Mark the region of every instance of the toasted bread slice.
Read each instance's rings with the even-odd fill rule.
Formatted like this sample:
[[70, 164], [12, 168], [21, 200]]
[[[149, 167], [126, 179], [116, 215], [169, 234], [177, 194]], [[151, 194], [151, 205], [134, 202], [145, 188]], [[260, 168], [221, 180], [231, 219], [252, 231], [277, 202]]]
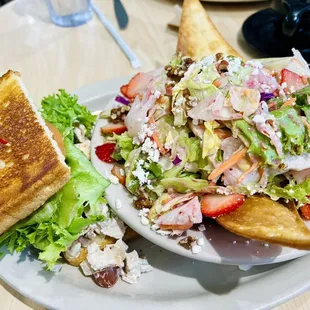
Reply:
[[203, 57], [211, 54], [222, 53], [228, 55], [232, 55], [239, 56], [237, 52], [228, 44], [216, 28], [199, 0], [184, 0], [180, 27], [179, 28], [179, 34], [177, 48], [177, 52], [180, 52], [184, 55], [192, 57], [195, 60], [199, 60]]
[[29, 99], [27, 91], [18, 72], [9, 71], [0, 78], [0, 235], [21, 219], [23, 219], [32, 213], [42, 205], [49, 198], [59, 190], [70, 179], [70, 169], [65, 163], [64, 158], [57, 144], [52, 138], [52, 134], [37, 110], [33, 102]]

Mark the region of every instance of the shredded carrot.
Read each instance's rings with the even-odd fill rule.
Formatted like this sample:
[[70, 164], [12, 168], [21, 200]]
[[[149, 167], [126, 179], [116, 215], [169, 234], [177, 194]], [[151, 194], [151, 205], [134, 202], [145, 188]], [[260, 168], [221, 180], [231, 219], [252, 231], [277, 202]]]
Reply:
[[208, 178], [208, 180], [212, 180], [216, 178], [222, 174], [224, 172], [233, 166], [241, 160], [246, 154], [248, 149], [247, 148], [243, 148], [232, 155], [229, 159], [225, 161], [219, 166], [212, 171]]
[[296, 99], [295, 98], [291, 98], [289, 99], [285, 102], [284, 103], [281, 107], [282, 108], [287, 106], [291, 106], [295, 103]]
[[247, 175], [256, 169], [257, 169], [258, 165], [258, 162], [254, 162], [249, 169], [248, 169], [243, 173], [242, 174], [238, 179], [237, 182], [237, 184], [240, 184], [244, 179]]
[[216, 81], [212, 81], [214, 82], [212, 83], [215, 87], [219, 87], [220, 85], [220, 81], [218, 80], [214, 80]]
[[214, 129], [214, 133], [221, 139], [222, 139], [222, 140], [226, 138], [231, 137], [231, 136], [230, 132], [224, 129]]
[[[162, 155], [163, 153], [163, 156], [166, 152], [166, 150], [160, 140], [158, 131], [155, 129], [152, 136], [153, 141], [155, 142], [158, 148]], [[149, 116], [149, 123], [155, 125], [155, 121], [152, 115], [150, 118]]]

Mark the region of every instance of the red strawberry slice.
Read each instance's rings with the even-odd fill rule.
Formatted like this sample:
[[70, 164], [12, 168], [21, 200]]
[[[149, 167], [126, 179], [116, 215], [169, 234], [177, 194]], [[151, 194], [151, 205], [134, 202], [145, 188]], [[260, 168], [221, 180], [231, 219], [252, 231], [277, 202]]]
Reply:
[[210, 195], [206, 195], [202, 197], [201, 204], [201, 210], [203, 215], [207, 217], [217, 217], [224, 214], [231, 212], [235, 210], [242, 205], [245, 200], [244, 195], [238, 194], [224, 195], [216, 194], [212, 194]]
[[310, 204], [307, 204], [301, 207], [300, 208], [301, 213], [304, 219], [306, 220], [310, 220]]
[[130, 80], [128, 84], [122, 86], [120, 90], [123, 95], [130, 99], [134, 99], [138, 94], [143, 94], [146, 90], [150, 82], [153, 78], [152, 76], [144, 73], [138, 73]]
[[112, 123], [100, 128], [103, 135], [111, 134], [115, 133], [115, 134], [119, 135], [127, 131], [125, 124], [121, 123], [114, 124]]
[[116, 144], [117, 143], [106, 143], [102, 145], [97, 147], [96, 148], [95, 152], [99, 159], [105, 162], [110, 163], [115, 162], [115, 160], [110, 156], [113, 154]]
[[124, 169], [123, 171], [120, 167], [116, 166], [113, 166], [112, 170], [111, 171], [112, 175], [113, 175], [118, 178], [120, 184], [124, 185], [125, 186], [126, 181], [126, 177], [124, 173]]
[[292, 89], [298, 90], [304, 87], [305, 86], [301, 77], [295, 73], [286, 69], [283, 69], [281, 72], [281, 79], [280, 83], [283, 84], [284, 82], [288, 85], [287, 86], [288, 91], [291, 91], [292, 86], [294, 88]]
[[4, 139], [0, 138], [0, 144], [6, 145], [8, 142]]

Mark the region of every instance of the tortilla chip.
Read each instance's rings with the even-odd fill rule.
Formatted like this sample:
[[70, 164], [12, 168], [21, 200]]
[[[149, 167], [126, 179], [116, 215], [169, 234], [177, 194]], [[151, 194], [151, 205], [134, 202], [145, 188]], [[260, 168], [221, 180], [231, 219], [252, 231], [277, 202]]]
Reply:
[[181, 22], [179, 29], [179, 34], [177, 48], [177, 52], [180, 52], [184, 55], [189, 56], [195, 60], [199, 60], [203, 57], [211, 54], [222, 53], [228, 55], [232, 55], [239, 56], [237, 52], [229, 45], [215, 27], [199, 0], [184, 0]]
[[236, 234], [247, 238], [260, 240], [269, 243], [274, 243], [299, 249], [310, 250], [310, 231], [306, 226], [293, 204], [285, 206], [266, 197], [252, 197], [246, 199], [242, 206], [235, 211], [219, 217], [216, 219], [218, 223], [228, 230]]

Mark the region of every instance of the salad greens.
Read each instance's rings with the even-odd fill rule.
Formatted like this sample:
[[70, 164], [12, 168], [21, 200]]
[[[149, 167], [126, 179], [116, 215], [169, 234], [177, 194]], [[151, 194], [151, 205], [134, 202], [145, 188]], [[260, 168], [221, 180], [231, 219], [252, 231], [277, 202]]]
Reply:
[[74, 134], [73, 136], [74, 125], [81, 124], [85, 126], [86, 130], [86, 135], [89, 139], [91, 135], [91, 131], [96, 120], [96, 116], [92, 115], [85, 106], [79, 105], [77, 96], [68, 94], [64, 89], [60, 89], [59, 94], [53, 95], [48, 96], [43, 99], [41, 103], [42, 108], [41, 113], [43, 118], [51, 123], [56, 126], [63, 136], [63, 137], [67, 137], [73, 142]]
[[109, 186], [109, 182], [99, 174], [86, 157], [73, 143], [73, 126], [84, 125], [89, 135], [96, 119], [85, 107], [81, 106], [77, 103], [77, 97], [67, 94], [64, 90], [60, 90], [60, 94], [48, 96], [42, 100], [42, 114], [45, 120], [50, 122], [58, 128], [64, 137], [64, 141], [66, 154], [66, 162], [71, 169], [71, 178], [65, 186], [53, 196], [39, 209], [27, 218], [19, 222], [8, 231], [0, 236], [0, 247], [6, 245], [10, 252], [19, 252], [24, 250], [27, 246], [32, 246], [39, 251], [39, 259], [46, 263], [48, 269], [52, 268], [60, 257], [61, 252], [65, 251], [68, 246], [80, 236], [84, 229], [89, 225], [103, 220], [104, 218], [100, 211], [100, 205], [105, 203], [103, 196], [105, 189]]
[[[127, 190], [137, 196], [137, 208], [153, 206], [149, 214], [149, 220], [164, 229], [182, 231], [194, 223], [183, 222], [184, 211], [177, 213], [176, 209], [188, 203], [194, 213], [197, 201], [187, 202], [194, 195], [199, 196], [202, 204], [206, 195], [215, 194], [219, 197], [232, 194], [241, 197], [257, 194], [267, 195], [273, 199], [295, 200], [300, 204], [308, 203], [310, 172], [309, 154], [310, 130], [310, 88], [309, 84], [310, 70], [298, 51], [293, 50], [294, 56], [286, 59], [265, 61], [254, 60], [244, 61], [238, 57], [219, 54], [206, 57], [196, 62], [180, 55], [175, 56], [165, 69], [147, 73], [145, 80], [140, 72], [138, 85], [130, 85], [135, 78], [120, 90], [131, 100], [130, 109], [125, 118], [124, 125], [131, 129], [120, 135], [115, 134], [108, 139], [116, 142], [115, 152], [112, 157], [120, 163], [124, 162]], [[206, 216], [211, 216], [202, 205], [201, 212]], [[151, 75], [157, 84], [150, 82]]]

